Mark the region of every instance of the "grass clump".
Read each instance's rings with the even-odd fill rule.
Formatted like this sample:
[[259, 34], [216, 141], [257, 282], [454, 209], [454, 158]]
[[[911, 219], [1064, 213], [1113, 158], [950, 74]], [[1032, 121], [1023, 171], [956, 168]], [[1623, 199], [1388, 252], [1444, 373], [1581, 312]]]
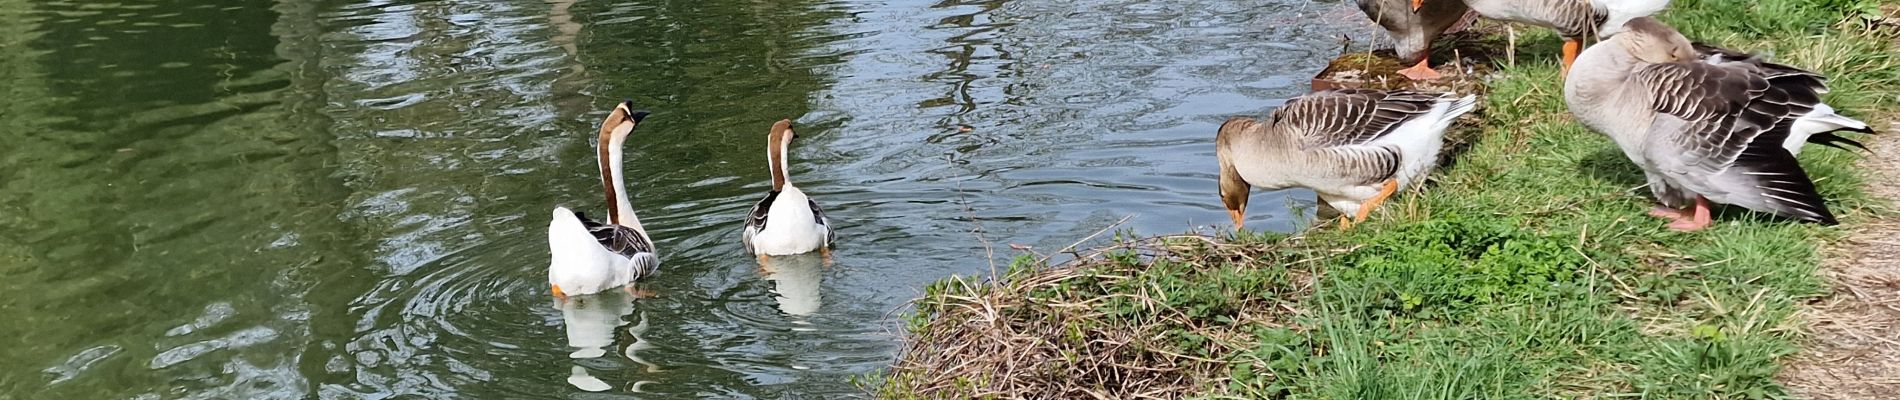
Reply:
[[910, 321], [913, 342], [878, 391], [885, 398], [1122, 398], [1167, 397], [1233, 382], [1236, 390], [1279, 391], [1277, 369], [1300, 366], [1309, 350], [1282, 346], [1260, 347], [1263, 342], [1297, 346], [1305, 340], [1286, 323], [1312, 285], [1310, 272], [1284, 265], [1299, 265], [1294, 252], [1279, 249], [1282, 238], [1256, 238], [1228, 243], [1197, 235], [1132, 240], [1053, 268], [1030, 256], [1019, 257], [1002, 279], [990, 282], [955, 277], [930, 286]]
[[[1674, 233], [1644, 213], [1651, 206], [1641, 173], [1608, 139], [1577, 124], [1568, 113], [1555, 63], [1557, 39], [1544, 30], [1521, 30], [1518, 63], [1498, 66], [1477, 126], [1455, 128], [1453, 154], [1426, 185], [1398, 197], [1351, 232], [1315, 228], [1292, 238], [1176, 238], [1124, 243], [1097, 257], [1054, 268], [1022, 263], [995, 286], [956, 279], [934, 286], [919, 303], [911, 345], [878, 393], [891, 398], [1046, 398], [1493, 399], [1567, 398], [1766, 399], [1791, 397], [1774, 379], [1783, 358], [1800, 350], [1796, 342], [1804, 329], [1795, 311], [1827, 290], [1817, 273], [1819, 245], [1839, 237], [1842, 229], [1780, 220], [1733, 208], [1722, 209], [1714, 226], [1696, 233]], [[1894, 30], [1867, 17], [1879, 4], [1860, 0], [1678, 0], [1661, 18], [1697, 40], [1754, 53], [1831, 76], [1828, 103], [1851, 117], [1893, 106], [1900, 94], [1900, 66], [1893, 61]], [[1880, 210], [1862, 188], [1852, 152], [1815, 148], [1799, 157], [1845, 225], [1863, 223]]]

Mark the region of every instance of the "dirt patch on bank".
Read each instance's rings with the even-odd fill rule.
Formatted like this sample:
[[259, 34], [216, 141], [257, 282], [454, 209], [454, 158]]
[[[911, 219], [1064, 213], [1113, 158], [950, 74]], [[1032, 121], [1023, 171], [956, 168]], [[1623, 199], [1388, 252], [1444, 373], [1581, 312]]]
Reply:
[[[1825, 250], [1822, 273], [1833, 286], [1833, 293], [1810, 307], [1807, 317], [1812, 323], [1806, 350], [1792, 358], [1781, 374], [1781, 380], [1799, 396], [1812, 399], [1900, 399], [1900, 213], [1900, 158], [1900, 120], [1889, 114], [1872, 123], [1880, 135], [1870, 135], [1863, 140], [1872, 152], [1858, 164], [1869, 174], [1865, 189], [1879, 201], [1875, 219], [1863, 223], [1844, 240], [1833, 244]], [[1889, 29], [1900, 29], [1900, 4], [1882, 7], [1886, 18], [1878, 23]], [[1900, 53], [1900, 38], [1889, 47]]]
[[1900, 210], [1900, 127], [1888, 121], [1881, 134], [1872, 136], [1866, 141], [1872, 154], [1859, 163], [1871, 174], [1865, 188], [1884, 203], [1881, 217], [1864, 223], [1844, 240], [1833, 244], [1825, 251], [1822, 273], [1834, 287], [1834, 293], [1811, 306], [1807, 318], [1812, 322], [1806, 351], [1794, 357], [1782, 374], [1783, 382], [1803, 397], [1813, 399], [1900, 399], [1900, 219], [1889, 211]]

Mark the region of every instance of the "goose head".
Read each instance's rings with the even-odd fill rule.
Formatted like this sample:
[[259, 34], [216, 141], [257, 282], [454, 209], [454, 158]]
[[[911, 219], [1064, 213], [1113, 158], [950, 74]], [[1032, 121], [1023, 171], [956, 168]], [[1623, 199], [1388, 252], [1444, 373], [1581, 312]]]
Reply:
[[1669, 63], [1695, 60], [1698, 56], [1691, 42], [1678, 31], [1651, 17], [1635, 18], [1624, 24], [1624, 31], [1616, 35], [1612, 39], [1622, 40], [1630, 55], [1646, 63]]
[[1251, 118], [1237, 117], [1229, 120], [1222, 125], [1217, 134], [1217, 156], [1220, 167], [1218, 181], [1219, 195], [1237, 231], [1243, 226], [1245, 218], [1245, 210], [1249, 197], [1251, 186], [1240, 174], [1235, 166], [1232, 153], [1229, 149], [1240, 136], [1253, 133], [1253, 129], [1259, 126], [1256, 120]]
[[[600, 141], [604, 144], [624, 140], [649, 113], [643, 110], [634, 110], [631, 101], [623, 101], [614, 108], [602, 123], [600, 133]], [[604, 145], [602, 151], [606, 151]]]

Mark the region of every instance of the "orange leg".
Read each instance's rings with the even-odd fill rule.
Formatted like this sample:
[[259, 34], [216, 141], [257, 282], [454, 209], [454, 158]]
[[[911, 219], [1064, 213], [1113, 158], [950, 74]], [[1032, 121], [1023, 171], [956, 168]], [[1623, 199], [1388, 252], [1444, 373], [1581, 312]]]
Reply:
[[1351, 230], [1350, 229], [1353, 225], [1352, 221], [1349, 216], [1345, 215], [1341, 215], [1338, 219], [1338, 225], [1341, 231]]
[[653, 298], [658, 296], [657, 292], [650, 290], [636, 288], [634, 284], [630, 283], [622, 288], [628, 294], [636, 298], [640, 299]]
[[1390, 179], [1385, 182], [1381, 189], [1375, 196], [1363, 203], [1354, 218], [1355, 222], [1363, 223], [1368, 218], [1371, 211], [1380, 205], [1397, 190], [1397, 179]]
[[1424, 2], [1424, 0], [1411, 0], [1410, 3], [1412, 11], [1416, 12], [1421, 9]]
[[1561, 70], [1561, 76], [1566, 77], [1571, 65], [1573, 64], [1583, 47], [1583, 38], [1566, 39], [1563, 45], [1563, 50]]
[[767, 265], [769, 259], [770, 258], [766, 255], [761, 254], [756, 256], [759, 266], [758, 272], [761, 274], [768, 274]]
[[834, 264], [834, 262], [830, 248], [828, 247], [821, 247], [819, 250], [823, 259], [823, 265], [828, 267]]
[[1396, 71], [1400, 74], [1412, 80], [1419, 81], [1427, 81], [1441, 79], [1443, 76], [1429, 66], [1429, 56], [1425, 59], [1420, 60], [1418, 64], [1412, 67]]
[[1710, 204], [1706, 198], [1698, 195], [1692, 210], [1684, 213], [1683, 218], [1677, 220], [1668, 225], [1670, 229], [1682, 232], [1689, 232], [1704, 229], [1712, 224]]
[[1649, 215], [1659, 218], [1668, 219], [1672, 221], [1679, 220], [1685, 217], [1685, 213], [1684, 210], [1674, 208], [1664, 205], [1658, 204], [1649, 211]]

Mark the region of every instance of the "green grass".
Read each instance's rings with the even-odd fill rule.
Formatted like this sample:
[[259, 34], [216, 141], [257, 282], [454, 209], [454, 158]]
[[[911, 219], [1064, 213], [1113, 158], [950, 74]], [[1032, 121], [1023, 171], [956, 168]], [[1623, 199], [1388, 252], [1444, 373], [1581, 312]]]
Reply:
[[[1795, 353], [1803, 323], [1793, 317], [1800, 305], [1825, 293], [1826, 285], [1816, 274], [1819, 246], [1844, 234], [1842, 229], [1778, 220], [1741, 210], [1724, 210], [1714, 226], [1698, 233], [1675, 233], [1644, 213], [1651, 206], [1639, 172], [1608, 139], [1575, 123], [1564, 104], [1554, 62], [1557, 42], [1547, 31], [1521, 36], [1517, 66], [1502, 66], [1486, 100], [1483, 122], [1452, 135], [1470, 146], [1434, 174], [1434, 181], [1391, 202], [1351, 231], [1316, 229], [1296, 238], [1243, 236], [1226, 238], [1252, 259], [1231, 260], [1232, 249], [1203, 246], [1169, 246], [1170, 257], [1125, 250], [1079, 266], [1075, 285], [1021, 291], [1023, 312], [999, 314], [1044, 321], [1065, 313], [1032, 306], [1141, 292], [1129, 300], [1088, 303], [1098, 317], [1080, 323], [1069, 341], [1085, 344], [1092, 335], [1126, 334], [1158, 352], [1197, 354], [1212, 361], [1184, 373], [1201, 385], [1185, 395], [1216, 398], [1371, 399], [1483, 399], [1604, 397], [1757, 399], [1789, 397], [1774, 379], [1782, 357]], [[1892, 58], [1893, 36], [1869, 30], [1860, 17], [1877, 13], [1876, 2], [1856, 0], [1678, 0], [1662, 18], [1696, 40], [1771, 56], [1775, 61], [1816, 70], [1831, 77], [1829, 103], [1851, 116], [1872, 120], [1868, 112], [1893, 107], [1900, 89], [1900, 69]], [[1853, 167], [1854, 153], [1813, 147], [1800, 158], [1846, 225], [1863, 223], [1879, 212]], [[912, 332], [940, 332], [964, 299], [1012, 290], [964, 282], [935, 286], [920, 303]], [[945, 393], [920, 391], [931, 370], [901, 367], [881, 380], [881, 398], [961, 397], [1007, 376], [984, 375]], [[1295, 296], [1273, 303], [1296, 311], [1266, 320], [1243, 318], [1265, 296]], [[1025, 261], [1002, 281], [1013, 282], [1050, 271]], [[933, 337], [917, 337], [907, 359], [935, 351]], [[1107, 280], [1087, 271], [1101, 268], [1143, 271]], [[1102, 353], [1058, 343], [1075, 360]], [[1166, 299], [1158, 308], [1136, 299]]]

